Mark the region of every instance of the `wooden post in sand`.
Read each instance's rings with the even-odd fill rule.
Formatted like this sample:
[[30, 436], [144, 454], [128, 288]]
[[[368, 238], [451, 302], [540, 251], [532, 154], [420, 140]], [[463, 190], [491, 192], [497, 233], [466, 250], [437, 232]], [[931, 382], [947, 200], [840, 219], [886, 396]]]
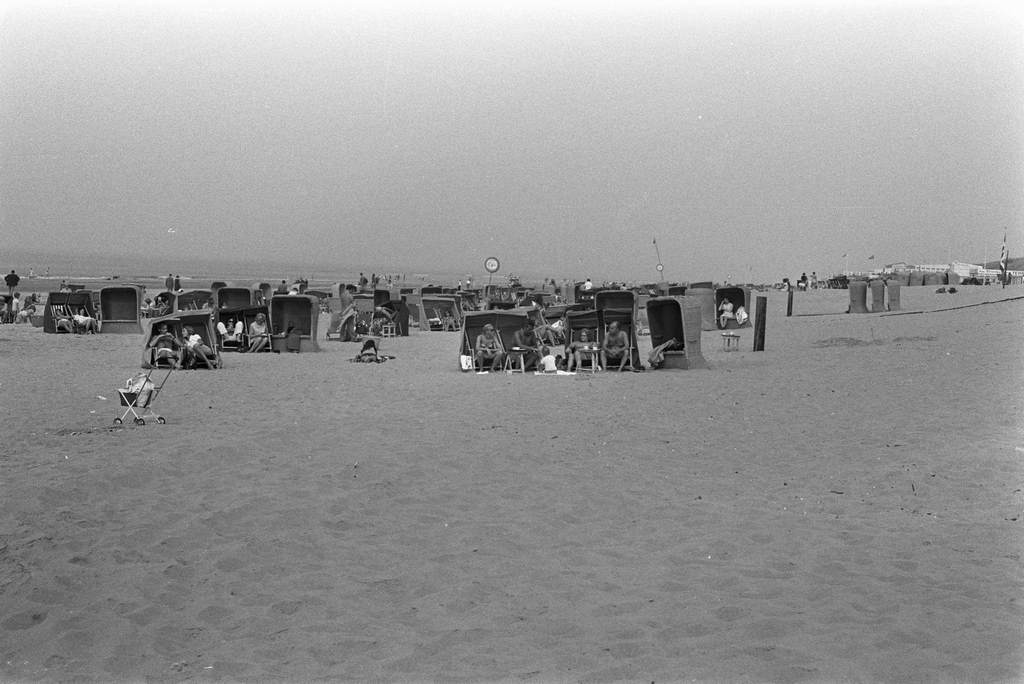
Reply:
[[[753, 351], [764, 351], [767, 300], [767, 296], [758, 296], [756, 299], [755, 324], [753, 346]], [[790, 306], [792, 301], [792, 292], [790, 292]]]
[[[787, 294], [787, 311], [786, 316], [791, 318], [793, 309], [793, 291], [791, 287]], [[760, 302], [757, 303], [760, 305]]]
[[707, 365], [701, 351], [701, 342], [702, 324], [704, 315], [702, 303], [691, 297], [683, 296], [681, 303], [681, 308], [686, 366], [687, 369], [705, 369]]
[[872, 298], [872, 312], [876, 313], [885, 311], [885, 283], [880, 279], [876, 279], [869, 282], [869, 287]]
[[886, 287], [888, 294], [888, 311], [896, 311], [900, 310], [900, 298], [901, 284], [894, 281], [888, 281]]

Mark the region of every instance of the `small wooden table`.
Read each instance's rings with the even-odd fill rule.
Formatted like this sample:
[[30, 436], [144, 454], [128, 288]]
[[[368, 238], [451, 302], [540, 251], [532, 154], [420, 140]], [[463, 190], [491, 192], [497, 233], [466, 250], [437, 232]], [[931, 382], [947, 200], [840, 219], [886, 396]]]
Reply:
[[600, 351], [601, 351], [598, 346], [580, 348], [579, 351], [581, 358], [580, 368], [576, 369], [579, 371], [582, 370], [583, 360], [589, 359], [590, 363], [590, 372], [593, 373], [599, 369]]
[[[518, 348], [513, 348], [508, 350], [505, 356], [504, 369], [506, 372], [513, 373], [517, 372], [525, 374], [525, 355], [531, 350]], [[518, 371], [517, 368], [517, 360], [518, 362]]]

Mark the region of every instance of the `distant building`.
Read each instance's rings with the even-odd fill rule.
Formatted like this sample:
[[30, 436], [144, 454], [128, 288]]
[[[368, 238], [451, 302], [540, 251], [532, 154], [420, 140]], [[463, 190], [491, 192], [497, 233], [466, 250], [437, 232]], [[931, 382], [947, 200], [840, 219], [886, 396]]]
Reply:
[[[962, 279], [975, 278], [984, 283], [992, 283], [998, 281], [1000, 274], [999, 269], [988, 269], [980, 265], [954, 261], [947, 264], [911, 264], [907, 262], [897, 262], [886, 265], [882, 268], [867, 273], [861, 272], [853, 273], [849, 275], [884, 275], [912, 271], [931, 273], [944, 273], [950, 271], [954, 273]], [[1016, 270], [1008, 270], [1008, 275], [1011, 283], [1020, 282], [1024, 277], [1024, 271]]]

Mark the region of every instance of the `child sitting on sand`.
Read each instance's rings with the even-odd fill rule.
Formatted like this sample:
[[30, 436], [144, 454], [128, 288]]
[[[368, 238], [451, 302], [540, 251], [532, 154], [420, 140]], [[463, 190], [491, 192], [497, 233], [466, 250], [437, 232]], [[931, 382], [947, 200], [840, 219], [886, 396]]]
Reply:
[[549, 346], [543, 346], [541, 349], [541, 357], [538, 363], [538, 371], [546, 373], [552, 373], [557, 372], [558, 369], [556, 357], [551, 352]]

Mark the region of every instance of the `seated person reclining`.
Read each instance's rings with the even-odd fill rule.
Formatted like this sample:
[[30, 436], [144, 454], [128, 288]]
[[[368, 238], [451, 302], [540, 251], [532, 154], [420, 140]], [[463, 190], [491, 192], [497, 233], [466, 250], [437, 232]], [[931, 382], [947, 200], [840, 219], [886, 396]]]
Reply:
[[543, 312], [543, 308], [537, 307], [531, 314], [535, 323], [535, 332], [539, 340], [553, 346], [563, 344], [565, 340], [566, 318], [564, 315], [553, 323], [549, 324], [546, 319]]
[[207, 368], [211, 369], [216, 368], [215, 353], [202, 337], [190, 327], [186, 326], [183, 330], [185, 340], [185, 349], [183, 366], [187, 368], [193, 368], [198, 367], [200, 363]]
[[75, 332], [82, 334], [94, 334], [99, 332], [99, 323], [96, 318], [89, 316], [86, 308], [80, 308], [78, 313], [72, 316], [74, 323]]

